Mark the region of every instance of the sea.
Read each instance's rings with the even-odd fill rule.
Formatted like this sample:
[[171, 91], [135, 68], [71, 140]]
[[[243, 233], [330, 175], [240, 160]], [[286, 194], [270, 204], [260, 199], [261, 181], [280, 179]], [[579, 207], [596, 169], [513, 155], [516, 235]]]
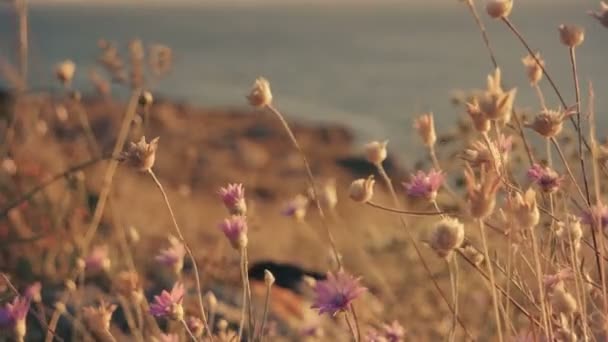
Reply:
[[[459, 0], [381, 2], [372, 0], [353, 2], [304, 2], [276, 1], [271, 4], [243, 1], [237, 4], [226, 1], [181, 4], [169, 2], [148, 4], [145, 0], [104, 3], [99, 1], [69, 4], [34, 3], [30, 8], [30, 88], [58, 90], [53, 77], [53, 66], [61, 60], [71, 59], [78, 65], [74, 86], [86, 93], [93, 89], [87, 78], [88, 70], [96, 66], [97, 42], [101, 38], [114, 42], [125, 51], [129, 40], [137, 38], [147, 43], [163, 43], [173, 48], [174, 65], [171, 73], [153, 88], [153, 92], [159, 96], [206, 107], [246, 107], [245, 95], [256, 77], [263, 76], [271, 81], [276, 105], [291, 119], [317, 123], [339, 123], [352, 128], [361, 143], [374, 139], [389, 139], [392, 151], [405, 158], [422, 148], [412, 129], [413, 118], [422, 112], [433, 111], [439, 132], [448, 130], [464, 112], [462, 106], [455, 106], [451, 100], [455, 93], [484, 87], [487, 75], [493, 68], [477, 27], [465, 4]], [[534, 49], [540, 51], [552, 76], [569, 104], [575, 104], [574, 89], [567, 48], [560, 44], [558, 26], [563, 23], [576, 24], [586, 28], [586, 40], [576, 51], [583, 98], [583, 108], [587, 108], [588, 83], [593, 82], [599, 137], [605, 137], [608, 127], [608, 30], [588, 15], [586, 11], [599, 8], [599, 1], [575, 0], [546, 1], [524, 0], [517, 2], [510, 18]], [[527, 81], [521, 58], [527, 54], [522, 45], [503, 23], [488, 18], [480, 2], [476, 1], [503, 73], [505, 85], [518, 88], [516, 107], [533, 112], [540, 109], [539, 101]], [[16, 53], [16, 20], [10, 1], [0, 2], [0, 57], [14, 62]], [[541, 84], [549, 107], [557, 108], [559, 102], [544, 79]], [[124, 98], [127, 93], [115, 87], [116, 96]], [[0, 76], [0, 86], [7, 84]]]

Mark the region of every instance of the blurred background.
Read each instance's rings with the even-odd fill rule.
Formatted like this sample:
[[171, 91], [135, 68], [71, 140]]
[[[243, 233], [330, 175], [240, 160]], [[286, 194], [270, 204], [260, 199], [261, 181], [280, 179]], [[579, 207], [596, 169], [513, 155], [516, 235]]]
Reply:
[[[74, 87], [85, 91], [93, 89], [87, 78], [87, 70], [94, 66], [98, 40], [103, 38], [125, 48], [130, 40], [138, 38], [147, 43], [159, 42], [172, 47], [174, 58], [173, 72], [152, 91], [175, 100], [206, 107], [232, 107], [245, 105], [244, 96], [255, 76], [263, 75], [271, 81], [277, 104], [290, 117], [306, 120], [338, 122], [354, 128], [360, 140], [389, 139], [394, 150], [411, 152], [415, 137], [409, 134], [413, 115], [425, 111], [434, 111], [439, 129], [452, 125], [457, 115], [462, 115], [462, 107], [451, 106], [450, 99], [460, 89], [483, 88], [487, 74], [492, 68], [478, 31], [465, 5], [456, 0], [354, 1], [270, 1], [250, 0], [232, 1], [99, 1], [39, 0], [30, 2], [30, 86], [36, 90], [53, 88], [53, 65], [69, 57], [78, 65]], [[597, 94], [598, 121], [605, 126], [608, 122], [602, 110], [608, 103], [608, 97], [599, 95], [608, 92], [608, 70], [605, 65], [608, 50], [606, 30], [586, 14], [587, 10], [599, 8], [599, 1], [585, 0], [534, 1], [517, 2], [511, 18], [535, 48], [540, 50], [550, 71], [569, 103], [574, 104], [567, 49], [559, 43], [557, 28], [562, 22], [582, 25], [587, 30], [586, 41], [578, 51], [579, 69], [585, 100], [587, 81], [593, 80]], [[538, 102], [529, 88], [520, 59], [526, 54], [523, 47], [502, 23], [491, 21], [482, 11], [506, 84], [520, 87], [516, 102], [521, 109], [539, 110]], [[10, 2], [0, 3], [0, 56], [13, 61], [16, 57], [16, 20]], [[542, 85], [550, 107], [559, 103], [544, 80]]]

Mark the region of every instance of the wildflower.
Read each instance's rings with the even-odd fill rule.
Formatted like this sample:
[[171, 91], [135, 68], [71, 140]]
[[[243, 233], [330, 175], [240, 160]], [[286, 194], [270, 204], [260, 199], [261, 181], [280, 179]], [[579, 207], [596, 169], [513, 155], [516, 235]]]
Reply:
[[272, 102], [272, 95], [270, 86], [269, 81], [262, 77], [261, 77], [256, 79], [252, 88], [247, 98], [250, 104], [251, 105], [257, 108], [261, 108], [270, 105]]
[[245, 190], [242, 184], [238, 184], [229, 184], [225, 187], [220, 188], [219, 192], [218, 192], [225, 206], [231, 215], [236, 215], [245, 216], [247, 212], [247, 208], [245, 200]]
[[422, 198], [430, 201], [434, 201], [436, 197], [438, 189], [440, 188], [444, 181], [445, 177], [442, 171], [436, 171], [432, 168], [427, 175], [422, 171], [419, 170], [414, 176], [412, 173], [410, 183], [402, 183], [406, 191], [407, 195], [413, 198]]
[[76, 70], [76, 66], [74, 62], [70, 60], [64, 60], [58, 64], [55, 68], [55, 74], [59, 81], [65, 86], [69, 86], [74, 76]]
[[539, 186], [540, 189], [545, 193], [553, 193], [558, 190], [563, 180], [555, 171], [547, 166], [542, 166], [538, 164], [535, 164], [528, 170], [527, 175], [529, 179]]
[[113, 313], [117, 307], [115, 304], [107, 304], [102, 300], [98, 307], [87, 307], [83, 308], [83, 317], [86, 324], [89, 329], [94, 332], [98, 334], [102, 334], [109, 330], [112, 316]]
[[370, 176], [366, 179], [358, 179], [352, 182], [349, 189], [349, 194], [350, 198], [356, 202], [363, 203], [369, 202], [373, 196], [373, 190], [375, 182], [373, 176]]
[[395, 319], [390, 325], [388, 324], [383, 324], [382, 327], [383, 332], [388, 342], [402, 342], [405, 334], [405, 330], [401, 324], [397, 321]]
[[84, 267], [86, 271], [90, 272], [95, 273], [103, 271], [108, 271], [111, 266], [111, 261], [108, 254], [108, 245], [101, 245], [93, 248], [89, 255], [85, 258], [84, 263]]
[[248, 242], [247, 233], [248, 228], [247, 223], [245, 218], [241, 216], [233, 216], [229, 218], [224, 220], [219, 226], [220, 229], [228, 239], [232, 246], [234, 248], [239, 250], [246, 247]]
[[173, 287], [170, 292], [163, 290], [160, 295], [154, 296], [154, 302], [150, 304], [150, 312], [153, 316], [161, 318], [168, 318], [180, 321], [183, 319], [184, 313], [182, 304], [185, 292], [184, 291], [184, 285], [178, 282]]
[[30, 305], [30, 300], [24, 297], [16, 296], [12, 303], [8, 303], [2, 308], [0, 308], [0, 329], [12, 330], [16, 340], [22, 341], [26, 334], [26, 318]]
[[569, 117], [575, 113], [573, 111], [551, 110], [545, 109], [539, 113], [531, 124], [527, 124], [526, 126], [532, 129], [544, 137], [549, 138], [555, 137], [557, 135], [562, 131], [563, 127], [563, 122]]
[[481, 133], [486, 133], [490, 130], [491, 126], [491, 122], [487, 118], [486, 116], [481, 110], [478, 99], [475, 96], [471, 101], [466, 103], [466, 110], [470, 117], [476, 130]]
[[144, 107], [148, 107], [151, 105], [152, 105], [154, 99], [152, 94], [148, 91], [142, 91], [139, 96], [138, 98], [138, 102], [140, 106]]
[[451, 255], [452, 251], [460, 247], [464, 240], [464, 226], [458, 219], [447, 217], [437, 223], [432, 229], [430, 233], [429, 244], [432, 249], [442, 258], [447, 258]]
[[501, 134], [496, 142], [490, 141], [489, 144], [483, 141], [478, 140], [472, 143], [470, 147], [463, 151], [462, 158], [475, 167], [485, 166], [483, 167], [492, 166], [498, 170], [502, 169], [503, 162], [508, 162], [512, 146], [512, 136], [507, 137]]
[[585, 211], [581, 216], [581, 222], [590, 226], [597, 229], [598, 222], [602, 230], [608, 226], [608, 206], [607, 206], [600, 202], [595, 205], [591, 206], [591, 208]]
[[488, 75], [487, 84], [487, 89], [479, 99], [479, 107], [489, 120], [497, 120], [505, 123], [509, 121], [511, 116], [514, 101], [517, 89], [513, 88], [506, 92], [501, 88], [501, 72], [499, 68], [496, 68], [494, 74]]
[[608, 28], [608, 3], [604, 1], [600, 1], [600, 12], [590, 11], [587, 13], [592, 16], [598, 20], [602, 25]]
[[303, 220], [306, 215], [309, 202], [309, 199], [305, 196], [298, 194], [293, 199], [288, 202], [282, 212], [284, 216], [295, 218], [297, 220]]
[[486, 5], [486, 11], [491, 18], [498, 19], [508, 17], [512, 10], [513, 6], [513, 0], [490, 0]]
[[339, 312], [345, 311], [352, 302], [368, 289], [359, 284], [361, 278], [356, 278], [348, 274], [344, 270], [340, 270], [336, 273], [328, 272], [326, 280], [316, 282], [314, 290], [315, 294], [314, 302], [311, 307], [318, 310], [320, 315], [326, 313], [334, 316]]
[[377, 141], [373, 141], [365, 145], [364, 149], [365, 151], [366, 159], [371, 163], [377, 166], [381, 165], [383, 161], [387, 158], [387, 148], [388, 140], [386, 140], [381, 142]]
[[520, 228], [527, 229], [535, 227], [538, 223], [540, 219], [540, 216], [536, 201], [536, 192], [530, 187], [523, 195], [518, 192], [510, 196], [508, 203], [509, 210], [512, 215], [511, 217]]
[[186, 323], [189, 329], [195, 337], [201, 337], [204, 331], [204, 326], [202, 320], [194, 316], [190, 316], [186, 319]]
[[156, 261], [165, 266], [171, 268], [176, 274], [180, 273], [183, 267], [183, 261], [186, 251], [184, 246], [180, 241], [175, 241], [170, 247], [161, 251], [155, 258]]
[[120, 161], [127, 161], [125, 162], [139, 171], [149, 171], [153, 166], [155, 161], [155, 157], [158, 146], [159, 137], [154, 138], [148, 144], [146, 141], [144, 136], [136, 143], [131, 142], [127, 150], [122, 153], [119, 158]]
[[38, 281], [31, 284], [27, 287], [26, 288], [23, 294], [27, 298], [31, 301], [35, 303], [39, 303], [42, 301], [41, 292], [42, 287], [41, 283]]
[[477, 180], [473, 171], [468, 164], [465, 164], [464, 177], [465, 177], [468, 196], [469, 211], [474, 218], [483, 219], [491, 215], [495, 207], [495, 197], [500, 185], [500, 180], [493, 170], [488, 172], [482, 167], [479, 180]]
[[563, 24], [558, 27], [560, 35], [560, 39], [562, 43], [570, 48], [573, 48], [581, 44], [584, 40], [584, 35], [585, 33], [583, 28], [575, 25], [567, 25]]
[[419, 116], [414, 122], [414, 126], [422, 140], [424, 144], [428, 147], [432, 147], [435, 143], [437, 139], [435, 131], [433, 113], [428, 113]]
[[541, 58], [540, 53], [537, 52], [534, 56], [528, 55], [521, 59], [526, 69], [527, 76], [529, 80], [531, 85], [536, 85], [541, 79], [543, 75], [543, 68], [545, 64], [544, 60]]

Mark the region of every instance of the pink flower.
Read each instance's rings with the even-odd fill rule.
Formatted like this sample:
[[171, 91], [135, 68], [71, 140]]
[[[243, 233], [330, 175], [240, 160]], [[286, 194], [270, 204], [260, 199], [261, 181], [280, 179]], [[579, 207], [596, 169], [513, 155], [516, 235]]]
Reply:
[[40, 282], [34, 282], [25, 289], [23, 295], [31, 301], [36, 303], [41, 301], [41, 292], [42, 286]]
[[242, 216], [246, 215], [247, 209], [245, 198], [245, 190], [242, 184], [227, 184], [229, 186], [220, 188], [218, 192], [225, 206], [231, 215], [235, 215]]
[[608, 207], [603, 204], [598, 202], [596, 205], [592, 206], [590, 210], [587, 210], [581, 214], [581, 222], [589, 225], [594, 228], [597, 228], [597, 223], [600, 223], [601, 229], [605, 228], [608, 224]]
[[0, 328], [5, 329], [16, 329], [20, 327], [24, 336], [25, 332], [25, 319], [29, 310], [30, 304], [30, 300], [24, 297], [19, 296], [14, 299], [12, 303], [7, 303], [4, 308], [0, 308]]
[[314, 289], [315, 295], [314, 303], [311, 308], [319, 310], [319, 314], [327, 313], [333, 316], [339, 312], [347, 310], [348, 306], [367, 289], [359, 285], [360, 278], [356, 278], [348, 274], [345, 271], [341, 270], [334, 274], [328, 271], [326, 280], [316, 282]]
[[247, 232], [248, 228], [247, 223], [245, 218], [241, 216], [232, 216], [232, 217], [223, 221], [219, 226], [220, 229], [228, 239], [233, 247], [233, 248], [238, 249], [246, 247], [247, 243]]
[[413, 198], [423, 198], [431, 201], [435, 200], [438, 190], [444, 182], [444, 175], [442, 171], [436, 171], [432, 168], [427, 175], [422, 171], [419, 170], [415, 175], [412, 175], [409, 183], [402, 183], [406, 191], [407, 195]]
[[182, 320], [184, 314], [182, 305], [184, 294], [184, 286], [179, 282], [175, 284], [170, 292], [163, 290], [160, 295], [154, 297], [154, 302], [150, 304], [150, 312], [153, 316], [171, 318], [177, 320]]
[[548, 193], [552, 193], [558, 190], [562, 182], [563, 178], [558, 175], [554, 170], [548, 167], [544, 167], [538, 164], [535, 164], [528, 170], [527, 174], [528, 178], [539, 186], [543, 192]]
[[176, 241], [170, 247], [161, 251], [155, 258], [156, 261], [163, 265], [174, 269], [178, 273], [180, 272], [183, 266], [183, 260], [186, 253], [184, 245], [180, 242]]
[[92, 272], [99, 272], [103, 270], [107, 270], [110, 268], [111, 262], [108, 256], [108, 246], [104, 245], [94, 247], [90, 253], [85, 260], [85, 270]]
[[390, 325], [388, 324], [383, 324], [382, 328], [384, 335], [388, 342], [402, 342], [405, 334], [405, 330], [401, 324], [397, 321], [395, 319]]

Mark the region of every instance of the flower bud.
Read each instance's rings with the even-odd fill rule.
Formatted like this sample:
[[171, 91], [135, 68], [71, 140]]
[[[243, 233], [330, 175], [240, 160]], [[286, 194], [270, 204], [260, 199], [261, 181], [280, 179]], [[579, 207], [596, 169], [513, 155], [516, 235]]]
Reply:
[[588, 14], [597, 19], [604, 27], [608, 28], [608, 2], [602, 1], [600, 3], [600, 11], [598, 12], [592, 11], [588, 11]]
[[147, 107], [153, 104], [153, 95], [148, 91], [142, 91], [140, 95], [139, 94], [138, 103], [143, 107]]
[[71, 82], [74, 76], [76, 70], [76, 66], [74, 62], [70, 60], [66, 60], [61, 62], [56, 66], [55, 71], [56, 76], [59, 80], [64, 86], [68, 86]]
[[454, 218], [447, 217], [439, 221], [432, 229], [429, 244], [431, 247], [440, 257], [447, 258], [451, 255], [452, 251], [460, 247], [464, 240], [464, 226], [461, 222]]
[[131, 142], [127, 150], [120, 155], [119, 160], [125, 162], [137, 170], [142, 172], [150, 170], [154, 165], [156, 153], [158, 146], [159, 137], [154, 138], [148, 144], [146, 141], [144, 136], [142, 136], [139, 142], [135, 143]]
[[375, 165], [381, 165], [383, 161], [387, 158], [387, 148], [388, 140], [382, 142], [374, 141], [366, 144], [364, 148], [367, 161]]
[[486, 7], [486, 11], [491, 18], [498, 19], [508, 17], [512, 10], [513, 6], [513, 0], [492, 0], [487, 3]]
[[270, 85], [268, 81], [265, 78], [261, 77], [257, 78], [247, 98], [250, 104], [251, 105], [257, 108], [261, 108], [271, 104], [272, 102], [272, 95]]
[[563, 24], [559, 26], [560, 39], [562, 43], [570, 48], [573, 48], [581, 44], [584, 40], [584, 29], [578, 26], [574, 25], [567, 25]]
[[366, 179], [358, 179], [352, 182], [349, 189], [349, 194], [350, 198], [356, 202], [365, 203], [371, 200], [373, 196], [373, 190], [375, 182], [373, 176], [370, 176]]
[[422, 115], [415, 119], [414, 126], [422, 140], [424, 144], [428, 147], [432, 147], [435, 143], [437, 139], [436, 136], [434, 124], [433, 113], [428, 113]]
[[264, 279], [266, 286], [270, 287], [271, 286], [274, 284], [275, 280], [275, 278], [273, 274], [268, 270], [264, 270]]
[[543, 68], [545, 64], [544, 59], [543, 61], [538, 52], [534, 56], [528, 55], [521, 59], [526, 69], [526, 73], [529, 81], [531, 85], [536, 85], [541, 79], [543, 75]]

